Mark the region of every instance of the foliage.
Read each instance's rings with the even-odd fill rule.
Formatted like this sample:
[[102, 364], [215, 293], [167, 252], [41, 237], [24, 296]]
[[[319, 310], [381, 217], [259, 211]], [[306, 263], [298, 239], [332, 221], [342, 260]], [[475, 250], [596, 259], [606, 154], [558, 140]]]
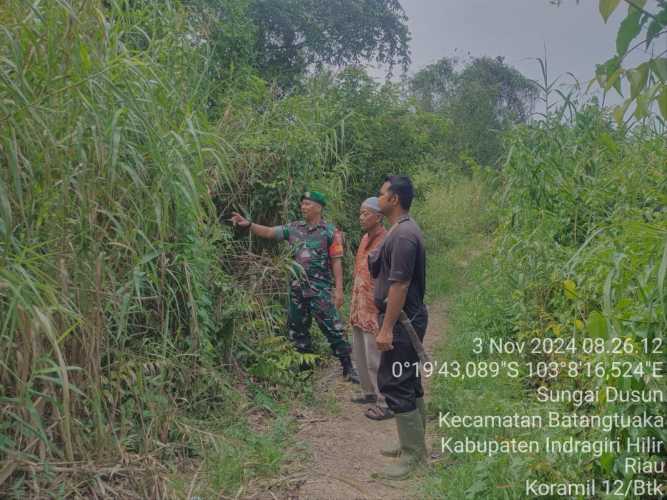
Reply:
[[[627, 4], [627, 13], [620, 25], [617, 35], [615, 56], [596, 67], [596, 78], [599, 85], [607, 92], [613, 87], [622, 97], [622, 82], [626, 81], [629, 86], [629, 94], [624, 103], [616, 107], [614, 114], [617, 122], [621, 124], [627, 111], [634, 102], [633, 117], [640, 120], [650, 115], [651, 103], [656, 102], [663, 119], [667, 120], [667, 51], [661, 43], [667, 33], [667, 3], [663, 0], [650, 1], [648, 6], [646, 0], [626, 0], [622, 3]], [[623, 67], [628, 55], [642, 48], [651, 56], [634, 68]], [[621, 0], [599, 0], [599, 11], [605, 22], [619, 6]]]
[[[495, 206], [490, 216], [499, 220], [490, 253], [474, 260], [461, 291], [455, 287], [454, 337], [443, 352], [444, 360], [480, 360], [471, 353], [473, 337], [527, 340], [535, 338], [566, 339], [598, 338], [608, 349], [601, 353], [564, 355], [556, 353], [522, 355], [522, 361], [587, 361], [609, 365], [610, 361], [647, 362], [664, 360], [664, 351], [644, 353], [643, 340], [663, 339], [667, 328], [665, 274], [667, 267], [667, 218], [663, 215], [667, 200], [667, 162], [665, 138], [640, 129], [628, 136], [615, 129], [607, 116], [596, 105], [581, 108], [570, 123], [555, 115], [540, 123], [515, 128], [508, 136], [508, 154], [496, 189]], [[604, 399], [575, 408], [572, 403], [539, 403], [525, 395], [526, 389], [533, 394], [538, 385], [560, 390], [604, 390], [608, 386], [624, 390], [665, 390], [664, 380], [638, 372], [629, 377], [568, 377], [562, 370], [558, 376], [484, 380], [443, 380], [434, 391], [438, 404], [457, 414], [544, 414], [547, 410], [603, 415], [664, 414], [664, 406], [658, 402], [608, 402]], [[452, 478], [452, 468], [439, 467], [424, 486], [456, 497], [521, 498], [523, 480], [529, 476], [545, 482], [579, 482], [596, 478], [627, 480], [640, 477], [624, 469], [625, 456], [638, 454], [622, 451], [591, 458], [590, 454], [524, 454], [455, 457], [459, 466]], [[499, 436], [497, 431], [464, 429], [470, 439], [545, 439], [567, 439], [575, 434], [566, 429], [522, 430], [519, 437], [509, 428]], [[608, 435], [597, 429], [579, 430], [576, 439], [587, 440], [651, 436], [664, 440], [662, 429], [646, 428], [615, 428]], [[610, 353], [613, 338], [634, 346], [634, 353]], [[468, 217], [474, 220], [475, 203], [469, 203]], [[447, 252], [450, 259], [457, 247], [456, 240]]]
[[198, 43], [209, 45], [211, 66], [211, 76], [222, 84], [229, 83], [229, 79], [242, 81], [254, 73], [250, 69], [254, 64], [257, 56], [256, 52], [257, 26], [249, 14], [250, 0], [192, 0], [184, 2], [188, 10], [189, 29], [191, 38]]
[[324, 2], [315, 0], [246, 0], [239, 2], [226, 0], [192, 0], [192, 4], [210, 13], [204, 19], [215, 20], [199, 27], [198, 32], [205, 40], [215, 40], [216, 57], [226, 69], [229, 64], [250, 63], [264, 79], [277, 82], [285, 88], [298, 83], [310, 67], [339, 66], [371, 62], [387, 65], [390, 71], [397, 64], [405, 71], [410, 61], [409, 44], [410, 37], [405, 14], [398, 0], [336, 0]]
[[[667, 325], [664, 282], [660, 269], [667, 265], [667, 220], [663, 214], [667, 190], [666, 149], [664, 138], [643, 132], [624, 138], [595, 107], [581, 109], [570, 126], [549, 120], [538, 127], [519, 129], [510, 138], [510, 153], [503, 172], [506, 186], [501, 198], [504, 220], [496, 256], [496, 269], [513, 301], [505, 334], [520, 339], [539, 337], [559, 337], [567, 339], [577, 336], [601, 337], [608, 343], [611, 338], [620, 338], [635, 345], [634, 354], [599, 353], [584, 359], [594, 362], [627, 361], [637, 363], [660, 360], [660, 354], [642, 352], [642, 339], [663, 338]], [[564, 375], [553, 381], [540, 381], [562, 388], [585, 388], [604, 391], [607, 385], [623, 389], [646, 390], [660, 388], [660, 380], [637, 373], [633, 378], [568, 379]], [[658, 403], [610, 403], [603, 400], [582, 410], [603, 414], [624, 414], [645, 411], [653, 415], [662, 411]], [[591, 473], [607, 477], [623, 469], [624, 452], [606, 455], [595, 461]], [[631, 429], [632, 437], [652, 435], [653, 429]], [[612, 436], [627, 437], [628, 430], [614, 429]]]
[[455, 70], [456, 60], [446, 57], [420, 70], [410, 79], [408, 83], [411, 94], [415, 99], [421, 109], [428, 112], [434, 112], [440, 109], [451, 96], [455, 82], [456, 75]]
[[258, 63], [262, 73], [270, 79], [301, 72], [310, 64], [339, 66], [358, 63], [367, 60], [389, 65], [400, 64], [405, 71], [410, 61], [408, 43], [410, 38], [405, 14], [398, 0], [336, 0], [325, 2], [314, 0], [258, 0], [253, 3], [252, 14], [259, 28], [258, 45], [259, 59]]
[[450, 127], [448, 140], [453, 150], [455, 160], [461, 155], [466, 155], [483, 165], [498, 166], [502, 152], [502, 134], [515, 124], [527, 122], [537, 95], [537, 87], [512, 67], [506, 65], [502, 57], [494, 58], [482, 57], [473, 59], [457, 71], [455, 60], [445, 58], [419, 71], [409, 82], [409, 89], [420, 108], [426, 111], [435, 111], [456, 126]]
[[[13, 460], [10, 473], [22, 463], [41, 465], [53, 460], [105, 459], [118, 452], [147, 453], [168, 438], [173, 417], [188, 408], [199, 392], [226, 393], [227, 385], [220, 377], [199, 377], [216, 362], [216, 346], [228, 336], [229, 316], [241, 294], [234, 296], [216, 254], [229, 246], [229, 234], [212, 222], [210, 204], [202, 201], [208, 169], [229, 176], [229, 166], [216, 160], [221, 148], [201, 112], [210, 88], [198, 77], [207, 66], [206, 55], [179, 36], [180, 16], [172, 3], [149, 4], [134, 17], [119, 7], [112, 12], [109, 25], [99, 15], [100, 4], [89, 2], [29, 5], [15, 1], [1, 7], [7, 20], [2, 53], [0, 180], [3, 204], [0, 255], [0, 295], [3, 428], [2, 453]], [[155, 39], [138, 25], [151, 25]]]
[[416, 191], [421, 192], [423, 197], [413, 210], [414, 216], [419, 222], [427, 239], [427, 248], [436, 255], [460, 245], [476, 235], [492, 232], [496, 222], [490, 216], [489, 204], [493, 193], [491, 188], [496, 178], [495, 172], [482, 168], [478, 165], [469, 165], [470, 174], [463, 174], [452, 165], [443, 164], [437, 172], [423, 171], [415, 176], [414, 181]]
[[[401, 100], [398, 86], [388, 83], [380, 85], [359, 69], [347, 68], [334, 76], [323, 74], [312, 83], [321, 94], [335, 107], [340, 118], [338, 129], [341, 161], [348, 167], [345, 186], [347, 198], [352, 201], [355, 208], [367, 197], [376, 193], [385, 176], [394, 173], [412, 173], [417, 171], [427, 159], [439, 155], [449, 129], [441, 118], [422, 112], [415, 112], [406, 101]], [[348, 231], [358, 231], [357, 213], [346, 206], [339, 209], [335, 216]]]
[[[289, 418], [271, 402], [307, 394], [309, 381], [297, 369], [318, 358], [298, 354], [280, 334], [284, 329], [284, 286], [290, 267], [286, 247], [257, 241], [223, 223], [233, 209], [272, 226], [297, 217], [299, 196], [305, 188], [322, 190], [330, 200], [324, 215], [345, 231], [350, 254], [360, 235], [355, 209], [391, 172], [412, 174], [420, 191], [415, 210], [428, 232], [430, 248], [451, 250], [455, 261], [437, 260], [437, 270], [460, 268], [472, 257], [459, 243], [472, 232], [485, 234], [497, 224], [485, 211], [497, 176], [479, 165], [497, 165], [503, 149], [500, 135], [528, 118], [534, 87], [501, 59], [476, 59], [460, 68], [447, 59], [415, 76], [410, 85], [414, 100], [405, 99], [395, 83], [378, 84], [357, 66], [328, 72], [321, 67], [368, 61], [405, 65], [409, 59], [404, 12], [396, 0], [323, 2], [282, 0], [92, 1], [26, 2], [11, 0], [0, 6], [0, 251], [0, 409], [0, 494], [37, 495], [58, 483], [63, 496], [107, 496], [98, 474], [80, 463], [121, 465], [130, 485], [114, 485], [149, 497], [170, 496], [155, 464], [176, 462], [184, 475], [200, 461], [208, 485], [194, 488], [210, 495], [237, 493], [259, 475], [275, 475], [284, 460]], [[567, 314], [588, 323], [594, 310], [614, 329], [617, 312], [626, 323], [662, 328], [657, 291], [647, 285], [657, 272], [653, 260], [662, 228], [657, 207], [664, 206], [664, 144], [655, 138], [624, 139], [598, 114], [589, 110], [570, 128], [553, 122], [512, 132], [509, 149], [494, 301], [483, 302], [478, 327], [494, 334], [516, 334], [543, 327], [543, 308], [565, 325]], [[256, 431], [249, 422], [253, 409], [261, 409], [276, 431]], [[574, 283], [582, 304], [556, 295], [565, 279]], [[614, 249], [642, 241], [619, 262], [613, 260]], [[437, 279], [435, 291], [458, 286], [456, 280]], [[567, 271], [554, 277], [555, 265], [567, 256]], [[530, 269], [538, 283], [518, 273], [517, 267]], [[599, 286], [618, 278], [620, 288]], [[625, 171], [642, 161], [646, 170]], [[501, 297], [500, 290], [512, 289], [515, 295]], [[530, 254], [539, 247], [544, 262]], [[483, 250], [484, 237], [472, 239]]]
[[[38, 473], [54, 461], [119, 460], [129, 454], [170, 453], [165, 444], [181, 438], [171, 432], [187, 415], [208, 415], [229, 404], [231, 367], [245, 361], [257, 384], [278, 382], [298, 392], [299, 386], [288, 375], [300, 360], [287, 345], [272, 354], [271, 373], [252, 369], [262, 363], [246, 355], [283, 328], [281, 301], [288, 266], [286, 256], [276, 252], [270, 254], [220, 222], [234, 207], [273, 223], [293, 215], [300, 193], [306, 185], [327, 184], [334, 206], [345, 206], [345, 170], [339, 152], [340, 117], [347, 113], [319, 95], [297, 95], [279, 100], [267, 83], [250, 74], [241, 90], [233, 80], [220, 88], [210, 45], [192, 37], [191, 25], [201, 21], [177, 3], [147, 1], [130, 4], [123, 2], [4, 3], [0, 10], [4, 28], [0, 48], [0, 265], [0, 349], [2, 417], [0, 447], [8, 465], [2, 472], [2, 482], [10, 478], [19, 493], [28, 483], [42, 487], [54, 477]], [[84, 474], [79, 495], [97, 484]], [[210, 102], [217, 102], [219, 113], [210, 113]]]
[[[256, 23], [247, 21], [252, 2], [75, 1], [47, 2], [29, 5], [17, 0], [1, 4], [0, 61], [0, 258], [0, 438], [2, 494], [32, 495], [56, 481], [52, 463], [132, 463], [132, 491], [164, 491], [163, 477], [144, 464], [143, 456], [172, 461], [202, 454], [207, 445], [196, 441], [216, 415], [238, 409], [238, 381], [265, 388], [276, 398], [299, 395], [309, 382], [298, 374], [298, 366], [314, 359], [299, 355], [278, 335], [284, 328], [284, 284], [290, 270], [285, 248], [254, 240], [222, 223], [232, 210], [239, 210], [266, 224], [278, 224], [297, 216], [299, 195], [306, 187], [323, 189], [331, 200], [325, 215], [350, 235], [350, 249], [359, 233], [354, 207], [376, 190], [383, 176], [400, 168], [410, 172], [437, 150], [446, 130], [441, 120], [413, 112], [392, 84], [379, 86], [357, 68], [305, 78], [301, 90], [284, 95], [252, 69], [261, 59], [249, 45], [258, 35]], [[65, 494], [86, 496], [103, 495], [93, 469], [66, 466]], [[363, 41], [359, 54], [343, 50], [341, 60], [373, 53]], [[394, 3], [388, 2], [371, 11], [382, 20]], [[246, 475], [222, 478], [220, 483], [237, 485]], [[383, 57], [395, 57], [399, 53], [381, 43]], [[216, 428], [212, 443], [225, 438], [226, 428]], [[258, 472], [272, 475], [277, 463]]]
[[[628, 124], [633, 118], [639, 121], [649, 117], [652, 112], [652, 104], [656, 104], [663, 121], [667, 119], [667, 50], [661, 42], [665, 41], [667, 33], [667, 2], [661, 0], [599, 0], [598, 6], [600, 14], [605, 23], [621, 5], [627, 5], [627, 12], [619, 27], [616, 37], [616, 54], [605, 62], [596, 66], [595, 77], [588, 86], [596, 83], [606, 92], [614, 88], [622, 98], [625, 87], [629, 87], [629, 94], [622, 104], [614, 107], [614, 117], [617, 124]], [[648, 57], [634, 68], [625, 66], [629, 55], [636, 56], [641, 49]], [[624, 118], [634, 103], [634, 108], [629, 117]], [[551, 0], [552, 4], [559, 5], [562, 0]]]

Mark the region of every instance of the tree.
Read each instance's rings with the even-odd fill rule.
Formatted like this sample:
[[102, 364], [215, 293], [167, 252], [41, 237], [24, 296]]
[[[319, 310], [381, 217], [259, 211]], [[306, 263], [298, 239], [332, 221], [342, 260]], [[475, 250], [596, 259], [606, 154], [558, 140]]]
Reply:
[[[370, 62], [388, 65], [390, 75], [394, 66], [399, 65], [405, 72], [410, 62], [409, 40], [410, 36], [405, 13], [398, 0], [241, 0], [192, 0], [188, 3], [197, 8], [216, 11], [215, 18], [219, 19], [217, 28], [208, 25], [204, 31], [206, 39], [216, 41], [216, 54], [224, 67], [238, 63], [234, 55], [242, 55], [242, 63], [248, 57], [249, 35], [253, 39], [252, 64], [265, 79], [277, 82], [284, 87], [292, 86], [309, 68], [328, 65], [341, 66]], [[253, 29], [246, 28], [249, 23]]]
[[251, 67], [256, 59], [255, 47], [257, 36], [257, 27], [249, 12], [251, 0], [192, 0], [188, 2], [190, 19], [195, 28], [197, 35], [210, 44], [213, 54], [214, 66], [227, 70], [231, 67]]
[[456, 60], [445, 57], [419, 71], [415, 75], [409, 82], [409, 87], [413, 96], [422, 110], [429, 112], [433, 112], [441, 106], [446, 97], [451, 95], [454, 80]]
[[443, 114], [451, 123], [449, 139], [456, 155], [467, 154], [478, 162], [487, 165], [497, 165], [502, 152], [502, 133], [514, 124], [525, 122], [532, 111], [538, 88], [514, 68], [506, 65], [502, 57], [493, 58], [483, 57], [470, 60], [460, 71], [456, 70], [455, 61], [445, 58], [419, 71], [409, 82], [409, 88], [418, 105], [425, 111], [432, 111]]

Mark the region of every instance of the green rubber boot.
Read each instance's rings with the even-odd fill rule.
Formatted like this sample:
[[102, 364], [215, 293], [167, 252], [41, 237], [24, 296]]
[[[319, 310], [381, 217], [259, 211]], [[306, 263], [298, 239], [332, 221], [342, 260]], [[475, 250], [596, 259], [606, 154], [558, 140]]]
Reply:
[[410, 412], [395, 414], [401, 447], [401, 451], [398, 462], [385, 468], [381, 474], [382, 477], [392, 480], [401, 480], [407, 478], [414, 469], [426, 460], [426, 452], [424, 428], [421, 413], [416, 409]]
[[[383, 448], [380, 450], [380, 454], [384, 456], [391, 457], [396, 457], [400, 456], [401, 449], [399, 444], [394, 444]], [[425, 403], [423, 398], [416, 398], [416, 404], [417, 410], [420, 412], [424, 429], [426, 428], [426, 408]]]

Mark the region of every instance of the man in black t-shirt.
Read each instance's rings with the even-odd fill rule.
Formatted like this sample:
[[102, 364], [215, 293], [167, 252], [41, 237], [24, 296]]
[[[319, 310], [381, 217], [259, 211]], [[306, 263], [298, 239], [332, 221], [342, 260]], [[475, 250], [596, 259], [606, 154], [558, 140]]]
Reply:
[[369, 256], [369, 268], [375, 281], [374, 300], [380, 312], [379, 317], [380, 330], [376, 338], [378, 348], [382, 353], [378, 375], [379, 390], [385, 396], [387, 405], [395, 414], [400, 445], [396, 447], [383, 450], [382, 454], [400, 457], [400, 461], [384, 470], [383, 475], [390, 479], [403, 479], [420, 463], [426, 459], [424, 392], [417, 371], [418, 356], [407, 332], [398, 320], [402, 309], [406, 313], [421, 341], [425, 335], [428, 317], [424, 303], [426, 258], [423, 238], [420, 228], [408, 214], [414, 194], [412, 183], [407, 176], [389, 176], [385, 180], [378, 195], [380, 209], [392, 225], [379, 249]]

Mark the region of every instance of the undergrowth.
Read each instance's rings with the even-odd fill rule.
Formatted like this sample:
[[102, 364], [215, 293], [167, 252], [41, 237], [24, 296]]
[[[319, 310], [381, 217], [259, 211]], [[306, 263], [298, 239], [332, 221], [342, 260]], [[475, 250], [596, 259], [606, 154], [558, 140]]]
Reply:
[[[667, 219], [664, 215], [667, 176], [664, 138], [639, 129], [633, 133], [615, 131], [596, 107], [579, 110], [572, 123], [544, 122], [516, 129], [507, 140], [508, 157], [500, 176], [486, 185], [494, 188], [493, 202], [486, 205], [481, 216], [477, 204], [471, 201], [466, 209], [457, 211], [464, 229], [452, 244], [442, 246], [435, 251], [433, 294], [446, 296], [449, 304], [449, 330], [435, 357], [439, 362], [526, 361], [651, 362], [664, 361], [664, 352], [642, 353], [643, 342], [661, 341], [667, 328], [665, 277], [667, 266]], [[647, 427], [602, 429], [532, 428], [437, 428], [437, 438], [469, 439], [477, 441], [568, 439], [588, 440], [621, 439], [622, 452], [548, 454], [543, 447], [537, 453], [445, 454], [434, 465], [421, 490], [428, 498], [526, 498], [525, 481], [530, 478], [549, 483], [584, 483], [592, 479], [630, 481], [634, 479], [652, 479], [652, 474], [625, 473], [624, 462], [630, 456], [660, 460], [660, 456], [626, 451], [625, 438], [651, 436], [664, 441], [664, 429]], [[596, 402], [537, 402], [536, 388], [602, 391], [608, 386], [625, 389], [665, 391], [664, 378], [635, 372], [628, 377], [570, 377], [562, 370], [543, 377], [531, 376], [522, 371], [519, 377], [457, 378], [436, 377], [429, 407], [433, 418], [448, 411], [453, 415], [544, 415], [549, 411], [595, 415], [664, 415], [664, 404], [657, 402], [608, 402], [603, 398]], [[601, 345], [611, 346], [614, 338], [634, 347], [632, 354], [607, 352], [590, 355], [507, 355], [473, 354], [474, 338], [516, 340], [543, 338], [566, 340], [585, 337], [601, 339]], [[451, 192], [440, 190], [431, 195], [432, 203], [452, 207], [458, 203]], [[475, 221], [482, 217], [497, 221], [492, 234], [478, 231]], [[444, 234], [456, 234], [456, 227], [451, 227], [447, 216], [434, 226]], [[482, 251], [471, 256], [470, 247], [478, 247], [481, 239]], [[441, 273], [451, 273], [452, 277], [436, 277]], [[432, 444], [440, 450], [441, 440]]]

